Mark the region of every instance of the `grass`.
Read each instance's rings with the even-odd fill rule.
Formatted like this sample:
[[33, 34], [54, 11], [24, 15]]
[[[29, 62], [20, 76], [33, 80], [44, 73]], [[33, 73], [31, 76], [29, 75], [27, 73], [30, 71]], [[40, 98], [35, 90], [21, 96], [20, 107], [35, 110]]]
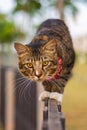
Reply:
[[68, 83], [65, 89], [63, 104], [63, 112], [65, 113], [66, 121], [66, 130], [87, 130], [87, 64], [76, 64], [73, 71], [73, 76], [69, 82]]

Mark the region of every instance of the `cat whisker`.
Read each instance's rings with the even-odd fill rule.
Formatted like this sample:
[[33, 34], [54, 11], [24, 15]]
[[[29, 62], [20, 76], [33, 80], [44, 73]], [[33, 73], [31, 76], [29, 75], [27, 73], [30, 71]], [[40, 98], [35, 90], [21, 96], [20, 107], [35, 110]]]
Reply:
[[15, 85], [16, 88], [23, 87], [23, 86], [27, 81], [25, 79], [24, 81], [16, 83], [16, 87]]
[[21, 98], [24, 91], [26, 83], [27, 85], [28, 83], [28, 81], [26, 82], [25, 81], [25, 85], [24, 84], [20, 90], [19, 95], [19, 101], [21, 101]]
[[23, 96], [21, 96], [23, 91], [25, 87], [24, 86], [20, 89], [19, 94], [19, 101], [21, 104], [22, 99], [21, 101], [22, 97]]
[[[11, 93], [14, 94], [15, 91], [17, 87], [19, 87], [18, 84], [22, 84], [25, 81], [24, 79], [23, 80], [21, 79], [21, 81], [20, 80], [18, 81], [15, 80], [15, 78], [11, 80], [10, 84], [9, 85], [12, 86], [13, 89]], [[19, 82], [20, 81], [20, 82]]]
[[18, 84], [19, 83], [16, 83], [14, 89], [13, 88], [13, 93], [17, 92], [15, 91], [22, 88], [23, 86], [27, 81], [25, 80], [23, 81], [22, 82]]
[[27, 84], [24, 88], [21, 94], [21, 98], [22, 97], [24, 93], [24, 97], [26, 100], [26, 95], [25, 97], [26, 92], [25, 92], [27, 88], [30, 88], [30, 86], [32, 82], [33, 81], [27, 82]]
[[17, 81], [21, 79], [28, 79], [23, 77], [19, 77], [15, 80]]
[[[30, 98], [31, 96], [31, 92], [30, 94], [31, 87], [33, 82], [31, 80], [28, 85], [25, 87], [24, 92], [24, 98], [26, 99], [26, 93], [27, 91]], [[26, 90], [29, 89], [29, 91]], [[29, 102], [28, 101], [28, 100], [25, 101]], [[25, 93], [25, 91], [26, 91], [26, 92]]]
[[16, 84], [18, 84], [26, 80], [26, 81], [30, 81], [30, 79], [24, 78], [20, 78], [22, 79], [18, 78], [20, 79], [16, 80]]
[[20, 82], [16, 83], [16, 87], [20, 87], [18, 86], [23, 87], [21, 86], [29, 80], [22, 80], [20, 84]]
[[26, 79], [22, 79], [18, 81], [17, 80], [16, 85], [17, 85], [23, 82], [24, 81], [29, 81]]

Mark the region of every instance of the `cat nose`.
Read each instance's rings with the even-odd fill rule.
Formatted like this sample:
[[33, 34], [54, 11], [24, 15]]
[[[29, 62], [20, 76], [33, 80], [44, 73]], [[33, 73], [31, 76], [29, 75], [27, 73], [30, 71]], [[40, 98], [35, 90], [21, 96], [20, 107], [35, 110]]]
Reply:
[[36, 75], [39, 79], [42, 75], [42, 73], [37, 71], [36, 72]]
[[35, 75], [39, 78], [40, 78], [42, 74], [42, 73], [38, 74], [37, 76], [37, 74]]

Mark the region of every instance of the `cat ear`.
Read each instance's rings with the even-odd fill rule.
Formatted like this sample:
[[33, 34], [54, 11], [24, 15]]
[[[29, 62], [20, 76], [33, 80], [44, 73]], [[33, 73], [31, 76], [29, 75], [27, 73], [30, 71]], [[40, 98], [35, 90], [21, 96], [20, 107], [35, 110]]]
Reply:
[[42, 46], [42, 49], [46, 51], [55, 51], [56, 47], [56, 43], [54, 39], [51, 40]]
[[19, 55], [20, 54], [30, 51], [28, 50], [30, 49], [26, 46], [20, 43], [16, 42], [14, 43], [14, 47]]

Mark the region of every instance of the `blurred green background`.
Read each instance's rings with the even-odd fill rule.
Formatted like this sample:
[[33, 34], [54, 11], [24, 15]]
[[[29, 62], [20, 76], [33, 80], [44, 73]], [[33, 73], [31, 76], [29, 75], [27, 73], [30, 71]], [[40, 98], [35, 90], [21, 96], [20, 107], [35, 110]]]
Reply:
[[87, 130], [87, 78], [87, 25], [87, 14], [86, 16], [87, 8], [87, 0], [6, 0], [1, 2], [0, 5], [0, 64], [3, 65], [8, 66], [17, 67], [17, 58], [14, 49], [13, 45], [15, 41], [19, 41], [24, 43], [28, 43], [32, 39], [35, 34], [36, 30], [42, 21], [43, 21], [49, 18], [59, 18], [64, 20], [69, 28], [73, 41], [74, 46], [76, 53], [76, 61], [75, 66], [73, 70], [73, 76], [66, 86], [65, 91], [63, 103], [63, 112], [65, 113], [66, 119], [66, 124], [67, 130]]

